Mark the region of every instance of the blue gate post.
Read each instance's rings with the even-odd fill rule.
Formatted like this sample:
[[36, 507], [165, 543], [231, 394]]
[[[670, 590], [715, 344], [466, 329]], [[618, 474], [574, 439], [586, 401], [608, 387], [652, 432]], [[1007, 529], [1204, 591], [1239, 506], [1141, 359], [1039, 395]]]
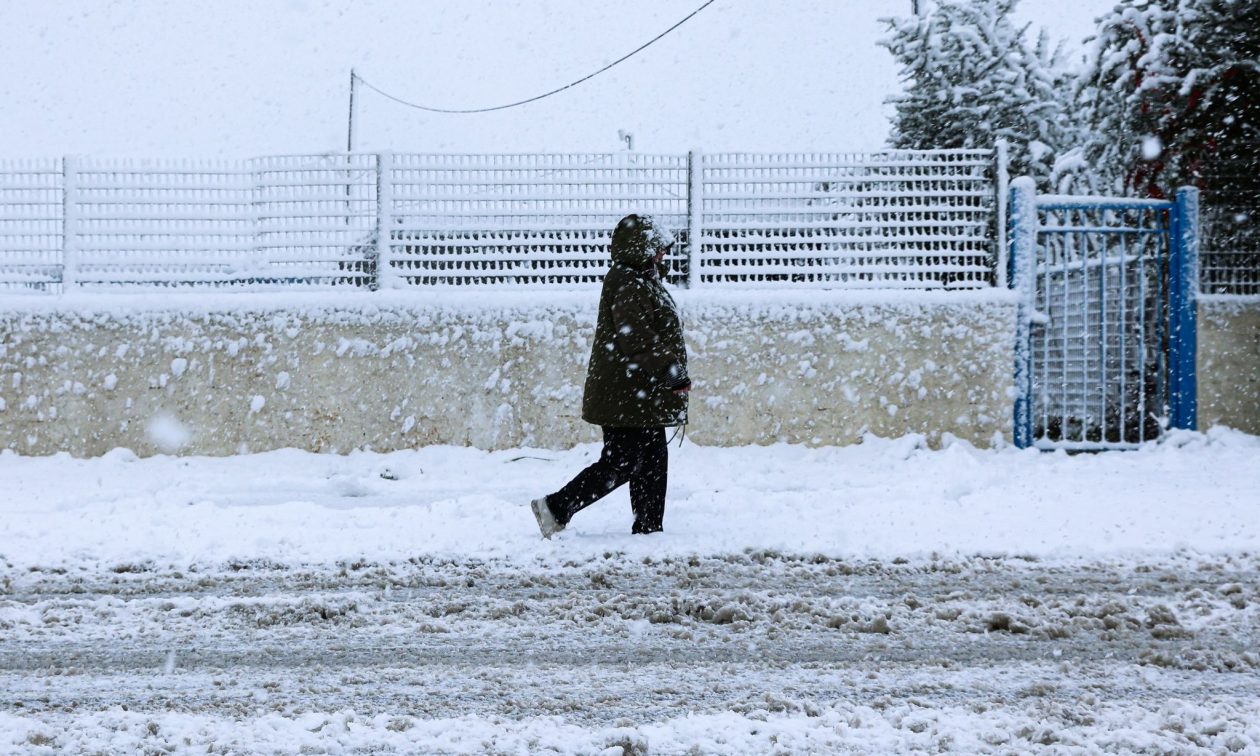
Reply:
[[1193, 430], [1197, 428], [1197, 309], [1199, 230], [1199, 189], [1187, 186], [1179, 189], [1176, 194], [1170, 233], [1169, 288], [1169, 410], [1171, 427]]
[[1032, 387], [1031, 356], [1031, 325], [1035, 304], [1035, 286], [1036, 242], [1038, 219], [1035, 182], [1031, 177], [1023, 176], [1010, 183], [1009, 230], [1008, 238], [1010, 247], [1008, 279], [1009, 285], [1016, 293], [1017, 301], [1015, 344], [1015, 397], [1013, 423], [1013, 443], [1018, 448], [1029, 448], [1033, 442], [1031, 402]]

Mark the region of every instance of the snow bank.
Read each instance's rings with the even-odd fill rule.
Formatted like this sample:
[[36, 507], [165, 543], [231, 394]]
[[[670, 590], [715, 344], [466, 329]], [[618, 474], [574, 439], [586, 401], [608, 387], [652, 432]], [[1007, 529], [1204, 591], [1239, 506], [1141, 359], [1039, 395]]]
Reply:
[[288, 564], [404, 560], [420, 555], [519, 560], [598, 558], [608, 552], [622, 552], [632, 559], [674, 555], [743, 553], [747, 550], [878, 558], [942, 555], [1012, 555], [1040, 558], [1175, 552], [1233, 553], [1260, 550], [1260, 438], [1219, 427], [1205, 434], [1178, 431], [1135, 452], [1084, 455], [978, 448], [953, 438], [934, 452], [920, 435], [887, 440], [869, 436], [856, 446], [813, 448], [798, 445], [722, 448], [684, 444], [671, 451], [670, 496], [664, 534], [645, 539], [628, 536], [631, 514], [624, 488], [585, 511], [551, 542], [540, 540], [527, 501], [557, 489], [598, 455], [598, 445], [586, 444], [561, 453], [530, 449], [491, 452], [453, 447], [336, 456], [289, 450], [224, 458], [159, 456], [143, 459], [123, 449], [86, 461], [65, 454], [33, 458], [0, 451], [0, 567], [16, 570], [94, 565], [124, 575], [156, 565], [218, 565], [256, 561]]
[[[563, 448], [598, 437], [578, 416], [598, 293], [586, 292], [404, 292], [368, 294], [249, 294], [149, 297], [72, 296], [59, 299], [10, 299], [0, 309], [0, 447], [28, 454], [96, 455], [121, 446], [145, 455], [160, 452], [219, 455], [291, 447], [315, 451], [390, 450], [447, 443], [495, 450], [523, 446]], [[678, 297], [684, 313], [695, 382], [689, 436], [704, 445], [852, 443], [868, 432], [887, 437], [919, 432], [935, 443], [946, 432], [979, 444], [1010, 431], [1013, 302], [1006, 292], [758, 292], [682, 291]]]

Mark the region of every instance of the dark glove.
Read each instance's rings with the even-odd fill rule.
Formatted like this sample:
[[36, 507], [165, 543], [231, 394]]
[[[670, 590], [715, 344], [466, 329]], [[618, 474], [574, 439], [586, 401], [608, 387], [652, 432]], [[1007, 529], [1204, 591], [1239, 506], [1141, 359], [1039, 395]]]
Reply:
[[691, 388], [691, 381], [684, 368], [680, 363], [672, 363], [667, 371], [667, 377], [665, 385], [666, 389], [675, 393], [689, 391]]

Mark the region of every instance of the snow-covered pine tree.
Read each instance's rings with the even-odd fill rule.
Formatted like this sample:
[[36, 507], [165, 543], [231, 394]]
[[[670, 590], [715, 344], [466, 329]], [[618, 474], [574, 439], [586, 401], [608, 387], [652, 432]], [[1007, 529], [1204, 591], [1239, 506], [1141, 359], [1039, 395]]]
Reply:
[[906, 91], [887, 100], [897, 109], [889, 142], [893, 147], [911, 149], [950, 148], [990, 148], [1001, 138], [1011, 143], [1011, 175], [1031, 174], [1044, 184], [1049, 176], [1056, 152], [1066, 147], [1069, 129], [1065, 106], [1072, 92], [1058, 66], [1059, 48], [1050, 45], [1044, 31], [1031, 49], [1025, 40], [1026, 27], [1016, 27], [1009, 17], [1018, 0], [928, 0], [917, 17], [883, 19], [891, 34], [880, 42], [899, 62]]
[[1255, 199], [1260, 175], [1260, 3], [1250, 0], [1124, 0], [1101, 19], [1080, 80], [1078, 99], [1089, 135], [1080, 152], [1082, 165], [1104, 177], [1104, 189], [1145, 197], [1166, 197], [1180, 184], [1195, 184], [1217, 195], [1248, 190]]

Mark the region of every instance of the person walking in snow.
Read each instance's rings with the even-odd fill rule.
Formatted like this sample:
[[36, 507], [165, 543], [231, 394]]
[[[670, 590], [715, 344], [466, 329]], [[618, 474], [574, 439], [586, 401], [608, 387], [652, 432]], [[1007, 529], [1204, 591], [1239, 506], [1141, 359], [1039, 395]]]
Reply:
[[634, 519], [631, 533], [642, 534], [662, 531], [667, 486], [668, 450], [665, 428], [686, 424], [691, 381], [687, 371], [687, 358], [679, 309], [661, 281], [667, 267], [664, 260], [675, 240], [649, 216], [632, 214], [622, 219], [613, 231], [611, 246], [612, 265], [603, 282], [595, 333], [584, 388], [581, 418], [602, 428], [604, 442], [600, 458], [558, 491], [530, 502], [544, 539], [565, 528], [576, 513], [628, 482]]

